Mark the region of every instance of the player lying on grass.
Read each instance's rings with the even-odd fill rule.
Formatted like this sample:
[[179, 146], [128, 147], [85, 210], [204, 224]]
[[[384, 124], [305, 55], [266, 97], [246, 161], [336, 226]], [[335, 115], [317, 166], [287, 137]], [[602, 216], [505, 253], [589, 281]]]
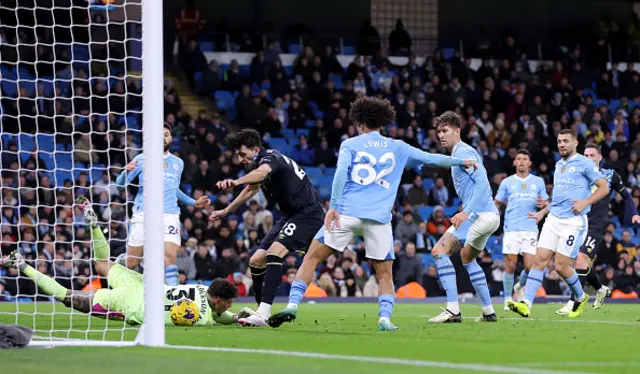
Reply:
[[[86, 198], [81, 196], [76, 200], [91, 228], [94, 263], [97, 272], [108, 280], [111, 289], [101, 289], [94, 292], [81, 292], [67, 289], [51, 278], [41, 273], [26, 263], [17, 250], [10, 255], [3, 257], [0, 262], [3, 267], [15, 267], [37, 284], [39, 290], [61, 302], [65, 305], [78, 311], [98, 317], [125, 321], [133, 325], [143, 324], [144, 318], [144, 280], [143, 275], [109, 260], [109, 245], [97, 224], [97, 217]], [[172, 325], [168, 310], [180, 299], [189, 299], [199, 307], [199, 317], [194, 325], [233, 324], [237, 322], [238, 317], [246, 317], [253, 312], [245, 307], [237, 316], [228, 311], [237, 295], [237, 287], [226, 279], [218, 278], [212, 282], [208, 288], [202, 285], [164, 286], [165, 298], [165, 324]]]
[[356, 235], [364, 237], [366, 257], [372, 260], [379, 286], [379, 312], [378, 329], [382, 331], [398, 330], [390, 321], [393, 309], [395, 293], [392, 274], [394, 255], [391, 223], [392, 215], [391, 210], [396, 198], [405, 165], [429, 164], [447, 168], [456, 165], [476, 166], [475, 161], [424, 152], [403, 142], [382, 136], [379, 130], [395, 121], [395, 111], [389, 101], [363, 97], [351, 104], [349, 118], [357, 128], [359, 135], [343, 142], [340, 148], [337, 167], [333, 182], [330, 208], [324, 220], [324, 225], [317, 233], [291, 287], [289, 303], [285, 309], [269, 318], [269, 325], [273, 327], [295, 320], [298, 306], [318, 266], [336, 251], [341, 253]]
[[[495, 202], [497, 206], [506, 205], [504, 224], [503, 252], [505, 268], [503, 286], [505, 296], [504, 309], [509, 311], [508, 301], [512, 300], [512, 295], [515, 290], [518, 300], [524, 299], [524, 289], [528, 273], [532, 265], [536, 252], [538, 236], [538, 227], [535, 221], [530, 218], [528, 213], [547, 206], [549, 202], [545, 184], [543, 179], [530, 173], [531, 162], [529, 151], [522, 149], [518, 151], [514, 164], [517, 173], [506, 178], [502, 181], [495, 196]], [[518, 260], [518, 254], [523, 256], [524, 269], [520, 275], [519, 283], [514, 286], [514, 275]]]
[[[184, 194], [179, 188], [181, 177], [184, 167], [184, 162], [179, 158], [169, 153], [169, 148], [172, 143], [171, 126], [165, 122], [164, 127], [164, 237], [165, 269], [165, 279], [168, 286], [179, 286], [179, 277], [177, 263], [177, 253], [181, 243], [180, 231], [181, 227], [179, 213], [178, 201], [188, 205], [192, 205], [198, 208], [205, 208], [211, 203], [207, 196], [200, 197], [197, 201]], [[144, 248], [144, 213], [143, 184], [145, 159], [142, 153], [131, 161], [117, 178], [116, 183], [119, 187], [124, 187], [138, 177], [138, 192], [135, 199], [131, 221], [131, 229], [127, 244], [127, 257], [122, 256], [117, 261], [132, 269], [136, 268], [142, 259]]]
[[[607, 194], [604, 198], [594, 203], [587, 215], [588, 221], [588, 230], [586, 239], [580, 248], [575, 266], [582, 287], [587, 282], [592, 285], [597, 292], [593, 307], [595, 309], [599, 309], [607, 296], [611, 295], [611, 290], [602, 284], [596, 272], [592, 270], [592, 264], [597, 256], [597, 252], [604, 235], [605, 228], [609, 220], [609, 205], [614, 194]], [[640, 222], [636, 206], [631, 195], [627, 190], [622, 179], [616, 171], [611, 169], [600, 169], [610, 189], [620, 194], [624, 198], [625, 209], [623, 226], [627, 227]], [[584, 156], [594, 161], [599, 168], [602, 158], [600, 146], [593, 143], [585, 145]], [[561, 315], [568, 315], [573, 308], [575, 299], [573, 294], [570, 301], [555, 313]], [[597, 187], [591, 186], [592, 190]]]
[[[576, 258], [588, 231], [587, 215], [590, 211], [591, 205], [605, 197], [610, 191], [608, 183], [592, 160], [576, 153], [578, 141], [574, 133], [567, 128], [559, 132], [557, 140], [558, 149], [562, 159], [556, 162], [551, 204], [539, 212], [529, 214], [539, 223], [549, 211], [550, 213], [544, 224], [540, 234], [536, 256], [526, 282], [524, 300], [516, 302], [512, 301], [508, 303], [509, 308], [524, 317], [529, 317], [534, 299], [544, 280], [544, 271], [553, 257], [556, 272], [568, 283], [575, 298], [575, 302], [572, 309], [569, 313], [569, 317], [577, 317], [581, 315], [588, 300], [588, 295], [584, 294], [582, 287], [572, 263]], [[591, 185], [596, 185], [592, 195]]]
[[482, 312], [476, 322], [493, 322], [497, 321], [484, 271], [476, 261], [478, 254], [483, 251], [489, 238], [500, 226], [500, 216], [492, 198], [492, 193], [486, 170], [482, 163], [482, 158], [473, 147], [461, 141], [461, 119], [456, 113], [449, 111], [444, 113], [436, 119], [436, 131], [441, 144], [453, 157], [470, 158], [478, 162], [476, 168], [451, 167], [451, 173], [455, 190], [462, 202], [462, 210], [451, 218], [452, 225], [438, 241], [432, 250], [439, 278], [446, 293], [447, 302], [446, 307], [439, 315], [428, 320], [432, 323], [462, 322], [458, 299], [456, 272], [449, 256], [454, 252], [460, 251], [461, 260], [468, 274], [476, 293], [481, 298]]
[[245, 188], [226, 209], [213, 212], [210, 218], [214, 220], [224, 217], [252, 198], [261, 188], [269, 199], [277, 203], [284, 216], [272, 227], [250, 259], [250, 265], [256, 301], [259, 305], [258, 312], [240, 320], [242, 326], [263, 327], [268, 325], [266, 321], [271, 315], [271, 307], [282, 279], [282, 262], [289, 252], [305, 254], [315, 234], [323, 224], [324, 212], [315, 190], [304, 170], [294, 161], [276, 150], [262, 148], [260, 133], [251, 129], [244, 129], [227, 137], [226, 142], [230, 149], [234, 150], [243, 165], [255, 168], [239, 179], [219, 181], [216, 186], [222, 190], [244, 184]]

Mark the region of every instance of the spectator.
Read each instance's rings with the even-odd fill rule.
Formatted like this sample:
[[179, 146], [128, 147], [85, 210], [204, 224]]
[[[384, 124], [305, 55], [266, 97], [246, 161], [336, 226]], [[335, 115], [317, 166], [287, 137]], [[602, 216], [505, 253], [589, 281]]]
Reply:
[[91, 142], [89, 135], [83, 134], [76, 142], [74, 146], [74, 157], [77, 162], [84, 163], [86, 167], [88, 167], [95, 163], [99, 163], [99, 157], [97, 153], [92, 149]]
[[395, 29], [390, 33], [389, 38], [389, 48], [391, 55], [396, 56], [407, 56], [410, 54], [411, 46], [411, 38], [409, 34], [405, 29], [401, 19], [397, 19]]
[[413, 239], [418, 232], [418, 225], [414, 221], [413, 214], [409, 211], [405, 211], [400, 222], [396, 226], [394, 233], [395, 238], [400, 241], [404, 244]]
[[179, 271], [185, 274], [186, 280], [192, 280], [196, 279], [197, 271], [195, 264], [194, 258], [190, 255], [184, 247], [180, 246], [177, 255], [177, 264]]
[[416, 206], [417, 205], [427, 205], [429, 201], [429, 198], [423, 186], [422, 176], [417, 176], [414, 180], [413, 186], [409, 190], [407, 196], [407, 202], [412, 205]]
[[394, 272], [394, 283], [396, 287], [400, 287], [408, 283], [409, 279], [421, 279], [421, 263], [419, 259], [416, 255], [416, 246], [414, 242], [408, 241], [405, 247], [405, 251], [398, 256], [396, 260], [398, 263]]
[[296, 161], [299, 164], [305, 166], [311, 166], [315, 164], [315, 152], [312, 147], [308, 143], [306, 135], [300, 135], [298, 139], [300, 143], [295, 145], [292, 155], [292, 159]]
[[205, 245], [200, 245], [193, 259], [196, 271], [196, 279], [201, 280], [211, 280], [215, 279], [216, 275], [216, 267], [213, 259], [210, 252]]
[[437, 178], [435, 181], [434, 186], [431, 190], [429, 196], [429, 205], [435, 205], [448, 206], [450, 199], [449, 192], [447, 188], [444, 183], [444, 178]]
[[438, 232], [438, 226], [440, 225], [444, 226], [444, 230], [448, 229], [451, 224], [448, 218], [445, 217], [444, 212], [444, 208], [438, 204], [434, 209], [428, 221], [426, 226], [427, 232], [431, 235], [436, 235]]

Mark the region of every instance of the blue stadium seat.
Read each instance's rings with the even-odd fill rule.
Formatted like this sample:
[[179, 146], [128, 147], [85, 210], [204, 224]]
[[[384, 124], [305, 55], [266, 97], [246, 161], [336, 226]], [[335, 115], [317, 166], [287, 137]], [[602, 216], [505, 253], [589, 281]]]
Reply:
[[622, 225], [617, 216], [614, 216], [610, 218], [610, 222], [615, 224], [616, 228], [621, 228], [622, 226]]
[[282, 133], [285, 138], [285, 139], [289, 140], [290, 143], [297, 139], [294, 129], [291, 129], [287, 128], [282, 130]]
[[331, 198], [331, 186], [329, 185], [322, 185], [318, 187], [318, 192], [322, 200], [327, 200]]
[[49, 152], [54, 152], [56, 148], [55, 145], [55, 136], [52, 134], [41, 134], [37, 135], [36, 140], [38, 148], [42, 151]]
[[199, 284], [198, 281], [194, 280], [189, 280], [185, 283], [188, 285], [197, 285]]
[[9, 142], [15, 142], [15, 136], [11, 134], [7, 133], [2, 133], [1, 135], [0, 133], [0, 138], [2, 142], [2, 145], [3, 149], [6, 148], [8, 148]]
[[462, 202], [460, 198], [458, 197], [454, 197], [453, 200], [452, 206], [458, 207], [458, 206], [462, 204]]
[[306, 120], [304, 125], [306, 126], [304, 127], [310, 128], [315, 127], [315, 125], [316, 121], [314, 120]]
[[195, 86], [194, 90], [197, 92], [199, 92], [203, 91], [204, 87], [204, 84], [203, 79], [204, 73], [200, 71], [194, 73], [194, 78]]
[[611, 99], [609, 103], [609, 109], [612, 114], [615, 114], [617, 110], [620, 106], [621, 102], [621, 100], [615, 99]]
[[593, 103], [593, 105], [597, 108], [601, 106], [602, 105], [608, 105], [607, 101], [603, 99], [600, 99], [594, 98]]
[[592, 96], [592, 98], [596, 98], [597, 95], [595, 91], [589, 88], [584, 88], [583, 91], [583, 95], [588, 96]]
[[45, 170], [47, 170], [52, 171], [56, 169], [53, 154], [48, 153], [44, 152], [39, 152], [39, 156], [45, 164]]
[[53, 181], [56, 186], [63, 186], [65, 181], [67, 180], [74, 181], [73, 174], [70, 170], [56, 169], [54, 173], [54, 179]]
[[343, 51], [342, 51], [344, 55], [356, 55], [356, 50], [354, 46], [348, 45], [344, 45], [343, 47]]
[[640, 245], [640, 236], [634, 236], [633, 238], [632, 236], [631, 243], [636, 246]]
[[446, 217], [451, 217], [457, 214], [458, 206], [454, 206], [450, 207], [445, 207], [444, 209], [444, 213]]
[[431, 178], [424, 178], [423, 181], [423, 187], [427, 192], [431, 190], [433, 187], [435, 183], [435, 181]]
[[291, 66], [284, 66], [284, 70], [287, 75], [287, 76], [291, 76], [293, 73], [293, 67]]
[[443, 56], [445, 60], [451, 60], [453, 57], [455, 50], [455, 48], [443, 48], [442, 50]]
[[35, 135], [28, 134], [24, 134], [24, 133], [19, 135], [18, 142], [18, 147], [20, 150], [24, 150], [31, 151], [36, 146]]
[[127, 129], [141, 130], [141, 125], [138, 120], [138, 117], [134, 115], [128, 115], [125, 120]]
[[333, 181], [333, 174], [331, 174], [323, 173], [320, 178], [320, 179], [316, 181], [318, 184], [323, 185], [331, 185]]
[[234, 99], [233, 94], [229, 91], [216, 91], [214, 95], [218, 107], [223, 110], [234, 106]]
[[61, 169], [69, 171], [72, 169], [73, 165], [72, 156], [71, 152], [59, 152], [55, 153], [55, 168], [56, 170]]
[[55, 89], [54, 82], [51, 80], [40, 79], [37, 84], [42, 87], [46, 96], [53, 96], [53, 94]]
[[285, 138], [272, 138], [269, 142], [270, 147], [277, 150], [285, 153], [289, 150], [289, 146]]
[[186, 194], [190, 196], [192, 194], [193, 190], [192, 186], [189, 184], [181, 184], [180, 187], [181, 190]]
[[323, 119], [324, 117], [324, 112], [323, 112], [319, 110], [315, 111], [314, 110], [314, 115], [316, 119]]
[[200, 50], [203, 52], [214, 52], [215, 50], [216, 45], [214, 42], [208, 41], [200, 41]]
[[290, 54], [294, 54], [298, 55], [301, 54], [302, 50], [302, 46], [300, 44], [296, 43], [293, 43], [288, 45], [288, 51]]
[[432, 254], [428, 253], [422, 256], [422, 261], [421, 261], [423, 269], [424, 268], [426, 268], [432, 265], [435, 265], [435, 262]]
[[423, 221], [427, 221], [430, 217], [433, 212], [434, 208], [433, 206], [422, 206], [418, 207], [418, 213], [421, 218]]
[[323, 174], [323, 170], [319, 167], [305, 167], [304, 169], [311, 182], [317, 185], [322, 178]]
[[334, 167], [328, 167], [324, 169], [324, 175], [329, 175], [333, 177], [333, 174], [334, 176], [336, 172], [336, 168]]
[[1, 84], [2, 90], [5, 95], [10, 97], [14, 97], [17, 96], [18, 88], [17, 82], [13, 80], [7, 79], [6, 78], [2, 80]]
[[305, 128], [298, 128], [300, 129], [296, 129], [296, 134], [297, 136], [304, 135], [308, 137], [309, 135], [310, 130]]
[[344, 88], [344, 85], [341, 76], [332, 75], [328, 78], [334, 83], [335, 88], [340, 90]]
[[625, 229], [621, 228], [616, 228], [616, 230], [614, 230], [613, 234], [616, 239], [620, 240]]
[[320, 110], [319, 109], [319, 108], [316, 102], [314, 101], [309, 101], [308, 104], [309, 102], [309, 107], [314, 111]]

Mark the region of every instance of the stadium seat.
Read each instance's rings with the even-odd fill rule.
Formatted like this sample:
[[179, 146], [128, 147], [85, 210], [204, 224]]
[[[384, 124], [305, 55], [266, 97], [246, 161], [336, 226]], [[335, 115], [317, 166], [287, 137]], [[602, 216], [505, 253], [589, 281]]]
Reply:
[[322, 169], [319, 167], [305, 167], [304, 169], [311, 182], [315, 184], [318, 184], [322, 177], [323, 173]]
[[296, 129], [296, 134], [297, 136], [304, 135], [308, 137], [310, 132], [310, 130], [306, 128], [298, 128], [300, 129]]
[[614, 216], [612, 217], [608, 220], [612, 223], [618, 228], [622, 227], [622, 225], [617, 216]]
[[332, 178], [335, 174], [337, 169], [334, 167], [328, 167], [323, 170], [324, 175], [330, 175]]
[[0, 136], [1, 142], [2, 140], [2, 145], [3, 149], [6, 148], [8, 148], [9, 143], [11, 142], [15, 142], [15, 136], [11, 134], [7, 133], [2, 133]]
[[194, 80], [195, 84], [194, 91], [198, 92], [202, 92], [204, 90], [204, 86], [203, 79], [204, 73], [201, 71], [199, 71], [194, 73]]
[[65, 181], [67, 180], [74, 181], [73, 174], [70, 170], [56, 169], [54, 173], [54, 182], [56, 186], [63, 186]]
[[268, 142], [270, 147], [270, 148], [275, 149], [279, 151], [284, 152], [286, 153], [289, 149], [289, 144], [288, 144], [286, 139], [284, 138], [270, 138], [272, 139]]
[[306, 120], [304, 125], [306, 126], [304, 127], [311, 128], [315, 127], [316, 121], [314, 120]]
[[452, 206], [458, 207], [462, 202], [460, 198], [458, 197], [454, 197], [452, 201]]
[[189, 184], [181, 184], [180, 186], [180, 190], [182, 190], [185, 194], [190, 195], [192, 194], [193, 189], [191, 185]]
[[214, 52], [215, 50], [216, 45], [214, 42], [208, 41], [200, 41], [200, 50], [203, 52]]
[[223, 110], [227, 109], [233, 106], [234, 106], [234, 99], [233, 94], [229, 91], [216, 91], [214, 95], [218, 107]]
[[342, 50], [343, 55], [349, 55], [351, 56], [356, 55], [356, 50], [354, 46], [348, 45], [344, 45], [343, 48], [343, 52]]
[[418, 207], [418, 213], [422, 220], [427, 222], [433, 212], [434, 208], [433, 206], [422, 206]]
[[602, 105], [608, 105], [607, 101], [603, 99], [600, 99], [594, 98], [593, 103], [593, 105], [597, 108], [601, 106]]
[[613, 233], [613, 235], [616, 239], [620, 240], [622, 236], [622, 235], [625, 230], [624, 228], [616, 228]]
[[327, 200], [331, 198], [331, 186], [329, 185], [322, 185], [318, 187], [318, 192], [322, 200]]
[[425, 268], [426, 268], [432, 265], [435, 265], [435, 262], [432, 254], [428, 253], [422, 256], [422, 261], [421, 259], [422, 267]]
[[431, 190], [433, 187], [435, 183], [435, 181], [431, 178], [426, 178], [424, 179], [423, 180], [423, 187], [427, 192]]
[[18, 142], [18, 150], [32, 151], [33, 149], [36, 145], [36, 139], [35, 135], [27, 134], [23, 133], [19, 135]]
[[609, 109], [612, 114], [615, 114], [617, 110], [620, 106], [621, 102], [621, 100], [615, 99], [611, 99], [609, 103]]
[[334, 87], [337, 89], [342, 90], [344, 87], [342, 76], [337, 76], [333, 75], [329, 77], [330, 81], [331, 81], [334, 83]]
[[290, 143], [295, 143], [293, 142], [297, 139], [296, 134], [294, 129], [291, 129], [287, 128], [282, 130], [282, 133], [286, 140], [287, 139]]
[[450, 218], [456, 214], [457, 214], [458, 208], [458, 206], [453, 206], [449, 207], [445, 207], [444, 209], [444, 212], [445, 216]]
[[54, 152], [56, 148], [55, 145], [55, 135], [51, 134], [39, 134], [36, 138], [37, 145], [39, 150], [47, 152]]
[[302, 51], [302, 46], [298, 43], [293, 43], [288, 45], [288, 52], [291, 54], [299, 55]]

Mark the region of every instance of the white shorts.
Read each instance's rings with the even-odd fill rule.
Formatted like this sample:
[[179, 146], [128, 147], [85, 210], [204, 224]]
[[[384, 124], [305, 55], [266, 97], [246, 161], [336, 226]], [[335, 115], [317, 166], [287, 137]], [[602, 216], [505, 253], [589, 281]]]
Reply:
[[538, 237], [538, 232], [505, 232], [503, 239], [503, 254], [507, 255], [507, 254], [511, 255], [528, 254], [535, 256], [537, 247]]
[[456, 229], [452, 224], [447, 231], [452, 234], [464, 245], [468, 244], [478, 250], [484, 250], [489, 238], [500, 226], [500, 217], [497, 213], [489, 212], [484, 212], [482, 213], [473, 213]]
[[569, 218], [559, 218], [549, 213], [543, 226], [538, 243], [538, 248], [545, 248], [562, 255], [575, 259], [587, 235], [588, 225], [588, 221], [586, 215], [576, 216]]
[[[168, 242], [173, 243], [179, 246], [181, 245], [181, 238], [180, 234], [181, 228], [179, 214], [164, 214], [164, 242]], [[144, 225], [144, 213], [134, 213], [130, 221], [130, 227], [128, 240], [127, 244], [130, 246], [144, 246], [144, 238], [145, 234]]]
[[391, 223], [383, 224], [376, 221], [340, 215], [340, 228], [334, 226], [331, 232], [326, 232], [324, 226], [319, 230], [314, 239], [317, 240], [335, 250], [341, 252], [345, 249], [354, 236], [361, 236], [364, 238], [366, 257], [370, 259], [379, 260], [391, 260], [395, 259], [393, 248], [393, 237]]

